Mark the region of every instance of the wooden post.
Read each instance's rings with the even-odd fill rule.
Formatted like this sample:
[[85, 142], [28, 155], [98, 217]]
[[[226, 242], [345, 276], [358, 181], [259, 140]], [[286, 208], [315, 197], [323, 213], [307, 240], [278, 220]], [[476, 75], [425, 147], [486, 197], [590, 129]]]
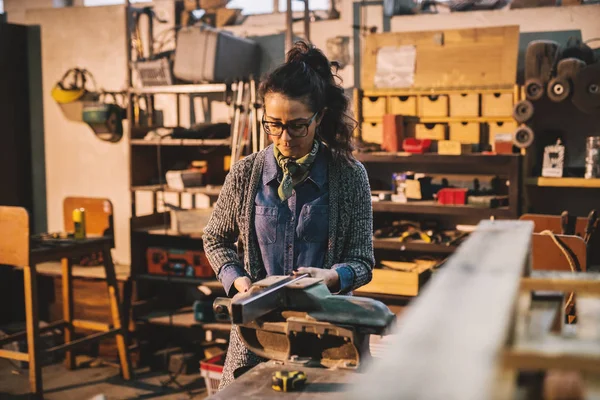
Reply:
[[110, 247], [106, 246], [103, 252], [104, 263], [109, 295], [109, 299], [114, 328], [119, 330], [116, 336], [117, 347], [119, 355], [123, 379], [127, 380], [131, 380], [131, 364], [126, 339], [127, 325], [122, 319], [120, 309], [118, 286], [114, 266], [111, 255]]
[[[66, 324], [64, 328], [64, 340], [65, 344], [71, 342], [74, 338], [73, 317], [74, 319], [73, 310], [72, 264], [70, 258], [64, 258], [61, 260], [62, 268], [62, 279], [63, 313], [63, 318]], [[65, 365], [67, 369], [73, 369], [75, 366], [75, 354], [71, 351], [67, 351], [65, 354]]]
[[36, 398], [43, 398], [43, 385], [40, 362], [38, 341], [39, 337], [39, 323], [38, 312], [37, 289], [37, 282], [35, 266], [24, 266], [24, 283], [26, 314], [26, 322], [28, 350], [29, 374], [30, 389]]

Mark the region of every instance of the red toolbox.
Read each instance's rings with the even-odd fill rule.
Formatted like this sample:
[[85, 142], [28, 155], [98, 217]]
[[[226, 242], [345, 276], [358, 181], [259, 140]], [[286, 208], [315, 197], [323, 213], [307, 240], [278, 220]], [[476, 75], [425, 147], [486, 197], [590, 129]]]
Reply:
[[464, 188], [442, 188], [437, 193], [437, 199], [438, 203], [446, 205], [462, 205], [466, 204], [467, 198], [467, 193], [468, 189]]
[[148, 273], [156, 275], [165, 275], [200, 278], [207, 278], [214, 277], [214, 273], [203, 251], [193, 250], [171, 249], [149, 247], [146, 252], [147, 256]]

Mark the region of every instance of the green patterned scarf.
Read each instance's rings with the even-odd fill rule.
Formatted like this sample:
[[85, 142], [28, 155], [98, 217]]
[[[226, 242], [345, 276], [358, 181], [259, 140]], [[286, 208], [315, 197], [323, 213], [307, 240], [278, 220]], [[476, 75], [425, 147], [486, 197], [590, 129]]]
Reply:
[[278, 195], [283, 202], [292, 196], [292, 192], [294, 187], [305, 180], [309, 175], [312, 164], [316, 158], [319, 148], [319, 142], [314, 140], [313, 146], [310, 152], [306, 155], [296, 160], [284, 156], [279, 150], [276, 145], [273, 145], [274, 153], [275, 158], [278, 164], [282, 169], [284, 174], [278, 189]]

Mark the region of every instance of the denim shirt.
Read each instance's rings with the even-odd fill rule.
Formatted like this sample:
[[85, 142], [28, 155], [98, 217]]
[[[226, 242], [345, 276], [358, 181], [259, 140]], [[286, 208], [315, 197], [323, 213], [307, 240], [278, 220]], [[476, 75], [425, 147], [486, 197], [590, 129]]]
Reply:
[[[275, 159], [272, 151], [267, 153], [262, 175], [262, 184], [258, 189], [255, 201], [255, 218], [254, 223], [261, 255], [267, 276], [274, 275], [288, 275], [299, 267], [311, 267], [322, 268], [327, 250], [329, 211], [328, 170], [325, 149], [321, 146], [307, 179], [295, 187], [291, 197], [282, 203], [278, 195], [278, 187], [283, 174]], [[231, 291], [234, 280], [246, 274], [236, 265], [224, 265], [219, 272], [219, 278], [228, 294], [236, 293]], [[339, 277], [340, 291], [344, 291], [353, 284], [353, 272], [351, 268], [344, 266], [336, 269]]]

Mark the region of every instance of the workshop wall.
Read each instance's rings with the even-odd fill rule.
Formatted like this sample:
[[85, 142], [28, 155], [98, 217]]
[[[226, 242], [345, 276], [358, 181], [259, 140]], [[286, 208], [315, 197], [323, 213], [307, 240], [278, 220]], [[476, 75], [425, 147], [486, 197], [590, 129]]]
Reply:
[[[129, 228], [130, 206], [128, 148], [125, 140], [116, 144], [104, 143], [95, 138], [87, 125], [67, 121], [50, 95], [51, 88], [67, 69], [74, 66], [84, 67], [93, 72], [99, 85], [111, 91], [126, 88], [124, 7], [120, 6], [98, 7], [76, 7], [53, 9], [31, 9], [37, 7], [51, 7], [52, 0], [4, 0], [4, 7], [11, 22], [41, 25], [42, 34], [42, 50], [44, 113], [49, 230], [62, 230], [62, 199], [70, 195], [108, 197], [114, 203], [116, 239], [115, 261], [129, 263]], [[584, 40], [600, 36], [600, 5], [488, 11], [393, 17], [392, 31], [412, 31], [508, 25], [519, 25], [522, 32], [580, 29]], [[352, 31], [352, 1], [346, 0], [340, 3], [341, 19], [331, 21], [321, 21], [311, 24], [311, 38], [318, 47], [325, 49], [327, 39], [336, 36], [350, 37], [349, 52], [353, 56]], [[260, 15], [247, 17], [243, 25], [226, 28], [236, 33], [250, 36], [279, 33], [285, 30], [285, 13], [277, 15]], [[171, 23], [164, 25], [155, 25], [155, 35], [170, 27], [174, 18], [172, 0], [151, 2]], [[368, 7], [363, 19], [362, 25], [382, 27], [381, 7]], [[340, 72], [345, 87], [353, 87], [353, 66], [349, 65]], [[226, 108], [220, 107], [213, 116], [217, 121], [226, 117]], [[302, 37], [303, 23], [298, 21], [293, 27], [297, 35]], [[173, 111], [165, 109], [165, 122], [174, 121]], [[157, 100], [157, 108], [161, 108], [162, 101]]]

